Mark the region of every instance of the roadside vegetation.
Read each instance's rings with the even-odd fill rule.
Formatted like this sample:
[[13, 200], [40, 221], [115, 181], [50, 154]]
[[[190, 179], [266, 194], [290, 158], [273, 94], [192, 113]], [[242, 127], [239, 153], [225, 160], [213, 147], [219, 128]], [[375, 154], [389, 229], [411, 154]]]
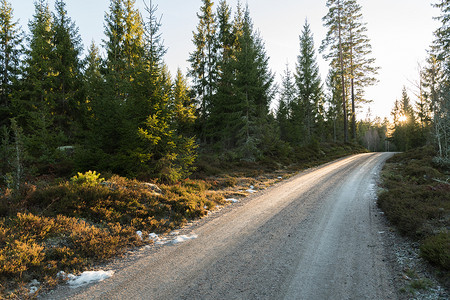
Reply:
[[382, 173], [383, 189], [379, 196], [378, 205], [385, 213], [390, 222], [398, 228], [399, 232], [415, 240], [420, 243], [421, 256], [439, 268], [440, 276], [448, 287], [450, 280], [449, 272], [450, 268], [450, 174], [450, 166], [435, 158], [436, 152], [433, 146], [426, 146], [398, 154], [387, 161]]
[[64, 178], [47, 176], [35, 178], [22, 186], [20, 190], [2, 189], [0, 193], [0, 298], [14, 299], [34, 298], [39, 292], [31, 295], [29, 283], [34, 280], [40, 281], [41, 292], [64, 282], [63, 278], [58, 277], [58, 272], [77, 274], [119, 255], [125, 254], [127, 250], [155, 242], [149, 237], [150, 233], [164, 235], [190, 221], [203, 217], [210, 211], [227, 204], [226, 198], [242, 198], [249, 194], [248, 190], [251, 185], [256, 190], [261, 190], [283, 179], [293, 175], [296, 171], [347, 155], [366, 151], [358, 145], [326, 144], [319, 146], [298, 148], [298, 152], [290, 152], [290, 160], [282, 162], [273, 159], [257, 162], [243, 162], [220, 160], [212, 156], [201, 158], [197, 163], [197, 171], [191, 177], [172, 184], [164, 184], [159, 181], [145, 182], [109, 174], [101, 174], [91, 171]]

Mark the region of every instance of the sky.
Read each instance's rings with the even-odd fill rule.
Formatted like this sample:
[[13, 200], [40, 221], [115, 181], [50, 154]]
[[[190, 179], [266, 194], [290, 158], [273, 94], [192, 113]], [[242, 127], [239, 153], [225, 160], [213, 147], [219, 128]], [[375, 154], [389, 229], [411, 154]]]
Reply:
[[[376, 64], [381, 68], [377, 77], [379, 81], [376, 85], [366, 89], [366, 98], [374, 101], [370, 105], [372, 120], [376, 115], [382, 118], [389, 117], [395, 100], [401, 97], [402, 87], [406, 86], [413, 100], [414, 82], [418, 80], [418, 64], [424, 65], [428, 49], [433, 39], [433, 33], [439, 26], [439, 22], [432, 18], [439, 15], [439, 10], [431, 6], [438, 0], [359, 0], [358, 2], [362, 7], [363, 21], [367, 23], [367, 34], [370, 39]], [[270, 58], [269, 66], [276, 76], [276, 81], [280, 82], [287, 64], [293, 71], [299, 52], [299, 37], [306, 19], [310, 24], [317, 50], [326, 34], [322, 18], [327, 13], [326, 0], [241, 0], [242, 4], [248, 3], [254, 26], [260, 33], [265, 43], [267, 54]], [[162, 26], [161, 31], [164, 43], [168, 50], [164, 58], [172, 75], [179, 68], [186, 74], [189, 65], [187, 59], [194, 48], [192, 37], [198, 23], [197, 13], [202, 3], [202, 0], [152, 0], [158, 7], [157, 15], [161, 15]], [[109, 0], [66, 0], [68, 14], [79, 28], [85, 49], [94, 41], [100, 46], [104, 37], [104, 16], [109, 4]], [[22, 29], [28, 32], [28, 23], [34, 12], [33, 0], [9, 0], [13, 7], [15, 20], [19, 19]], [[318, 53], [317, 57], [322, 78], [325, 79], [328, 72], [328, 63], [322, 59], [322, 55]], [[359, 119], [365, 119], [367, 115], [367, 106], [357, 114]], [[136, 0], [136, 4], [144, 14], [144, 0]], [[238, 0], [227, 0], [234, 13]], [[54, 0], [48, 0], [52, 11], [54, 6]], [[276, 99], [271, 106], [276, 107]], [[215, 8], [219, 1], [215, 0]]]

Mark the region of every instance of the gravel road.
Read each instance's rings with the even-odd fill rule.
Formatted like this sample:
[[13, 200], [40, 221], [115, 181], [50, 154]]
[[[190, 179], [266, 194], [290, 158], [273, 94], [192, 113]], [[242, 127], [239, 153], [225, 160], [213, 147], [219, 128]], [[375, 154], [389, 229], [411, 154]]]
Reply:
[[138, 251], [130, 258], [112, 263], [104, 268], [117, 270], [113, 277], [97, 284], [75, 289], [63, 286], [44, 298], [49, 299], [309, 299], [396, 299], [397, 295], [392, 283], [393, 277], [385, 252], [383, 233], [386, 229], [375, 203], [376, 182], [383, 163], [392, 155], [388, 153], [371, 153], [352, 156], [326, 165], [303, 172], [264, 191], [259, 192], [181, 230], [180, 234], [196, 234], [198, 238], [174, 245], [155, 246]]

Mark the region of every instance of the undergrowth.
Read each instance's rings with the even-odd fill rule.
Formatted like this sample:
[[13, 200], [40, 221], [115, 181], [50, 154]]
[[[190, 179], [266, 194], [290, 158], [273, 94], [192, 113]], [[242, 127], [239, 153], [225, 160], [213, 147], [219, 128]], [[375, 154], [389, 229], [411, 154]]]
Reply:
[[421, 242], [421, 255], [426, 259], [447, 273], [445, 280], [448, 282], [448, 270], [450, 270], [450, 234], [448, 230], [450, 226], [450, 170], [442, 165], [435, 165], [432, 160], [436, 153], [432, 146], [428, 146], [396, 155], [387, 161], [382, 174], [384, 190], [379, 194], [378, 205], [385, 213], [390, 222], [396, 226], [401, 233]]
[[78, 173], [73, 177], [64, 179], [45, 176], [23, 185], [20, 191], [13, 192], [0, 186], [0, 298], [28, 298], [36, 296], [29, 293], [28, 283], [35, 279], [39, 281], [43, 290], [54, 287], [60, 282], [57, 276], [57, 272], [77, 273], [92, 267], [99, 263], [124, 253], [129, 249], [153, 242], [147, 238], [141, 239], [135, 232], [139, 230], [144, 238], [151, 232], [164, 234], [185, 224], [190, 220], [200, 218], [219, 205], [225, 205], [224, 197], [245, 197], [247, 188], [252, 185], [256, 189], [263, 189], [299, 170], [347, 155], [366, 151], [358, 146], [333, 144], [292, 149], [289, 160], [280, 162], [274, 157], [266, 158], [257, 162], [233, 161], [211, 155], [204, 155], [197, 164], [198, 171], [191, 178], [170, 185], [153, 182], [143, 182], [113, 175], [102, 176], [95, 172]]

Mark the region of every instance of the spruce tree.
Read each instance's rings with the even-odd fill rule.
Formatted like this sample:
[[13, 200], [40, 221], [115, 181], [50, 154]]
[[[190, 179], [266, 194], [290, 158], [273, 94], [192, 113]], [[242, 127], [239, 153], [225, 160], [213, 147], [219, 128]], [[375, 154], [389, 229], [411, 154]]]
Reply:
[[17, 82], [20, 70], [21, 50], [21, 46], [23, 34], [17, 23], [13, 21], [13, 10], [10, 3], [6, 0], [1, 0], [0, 3], [0, 86], [0, 127], [9, 125], [9, 120], [13, 115], [11, 104], [14, 91], [17, 86]]
[[73, 21], [67, 16], [66, 5], [63, 0], [59, 0], [55, 2], [55, 12], [53, 15], [53, 24], [52, 29], [53, 35], [52, 44], [54, 48], [51, 55], [52, 61], [52, 69], [54, 74], [52, 96], [53, 100], [51, 102], [55, 105], [51, 109], [55, 117], [55, 121], [60, 130], [73, 142], [73, 135], [75, 130], [80, 127], [83, 93], [80, 56], [82, 51], [81, 39], [78, 33], [78, 29]]
[[32, 125], [28, 123], [31, 121], [30, 113], [39, 112], [45, 105], [45, 110], [50, 111], [50, 107], [54, 107], [50, 95], [53, 88], [53, 78], [55, 75], [52, 69], [52, 54], [53, 50], [52, 39], [52, 17], [46, 0], [40, 0], [35, 3], [35, 14], [28, 24], [30, 33], [27, 37], [28, 46], [25, 52], [24, 63], [22, 74], [20, 97], [15, 100], [15, 107], [18, 118], [18, 125], [24, 127], [25, 133]]
[[298, 91], [298, 98], [295, 110], [295, 118], [297, 119], [297, 123], [303, 122], [303, 126], [306, 130], [305, 133], [306, 135], [304, 141], [308, 143], [312, 142], [312, 139], [318, 135], [321, 116], [320, 116], [323, 94], [318, 65], [315, 55], [314, 42], [313, 37], [309, 25], [306, 20], [300, 38], [300, 54], [297, 61], [295, 78]]
[[261, 142], [267, 129], [268, 123], [269, 106], [272, 95], [272, 88], [273, 76], [268, 67], [268, 58], [265, 52], [264, 45], [262, 40], [258, 33], [254, 31], [253, 26], [248, 6], [243, 13], [242, 25], [237, 23], [236, 31], [242, 27], [242, 35], [238, 36], [238, 49], [236, 53], [236, 63], [234, 88], [237, 102], [241, 105], [242, 120], [241, 122], [242, 126], [237, 134], [238, 144], [242, 157], [249, 160], [255, 160], [261, 153]]
[[206, 142], [206, 124], [209, 114], [212, 98], [216, 91], [217, 65], [217, 38], [217, 25], [215, 19], [215, 15], [212, 8], [213, 4], [212, 0], [202, 0], [202, 5], [198, 14], [199, 23], [197, 27], [197, 32], [193, 32], [193, 42], [196, 48], [194, 52], [190, 53], [189, 60], [191, 66], [189, 74], [193, 81], [193, 86], [196, 93], [200, 108], [199, 109], [200, 136], [203, 142]]
[[25, 137], [25, 146], [32, 158], [32, 162], [38, 166], [39, 170], [45, 171], [47, 166], [56, 162], [57, 152], [57, 147], [67, 145], [68, 140], [64, 133], [55, 121], [56, 118], [55, 111], [56, 104], [54, 94], [56, 86], [56, 72], [53, 58], [54, 52], [53, 38], [54, 38], [52, 15], [47, 2], [43, 0], [35, 1], [35, 12], [29, 24], [30, 33], [27, 38], [28, 43], [24, 58], [24, 64], [21, 79], [19, 85], [19, 91], [13, 102], [17, 120], [18, 126], [23, 128]]
[[288, 142], [292, 142], [296, 141], [300, 138], [301, 134], [296, 126], [294, 118], [295, 113], [293, 112], [296, 107], [295, 101], [297, 97], [297, 91], [294, 77], [289, 68], [286, 64], [286, 68], [282, 77], [279, 104], [277, 112], [277, 119], [278, 125], [280, 129], [280, 136], [282, 140]]

